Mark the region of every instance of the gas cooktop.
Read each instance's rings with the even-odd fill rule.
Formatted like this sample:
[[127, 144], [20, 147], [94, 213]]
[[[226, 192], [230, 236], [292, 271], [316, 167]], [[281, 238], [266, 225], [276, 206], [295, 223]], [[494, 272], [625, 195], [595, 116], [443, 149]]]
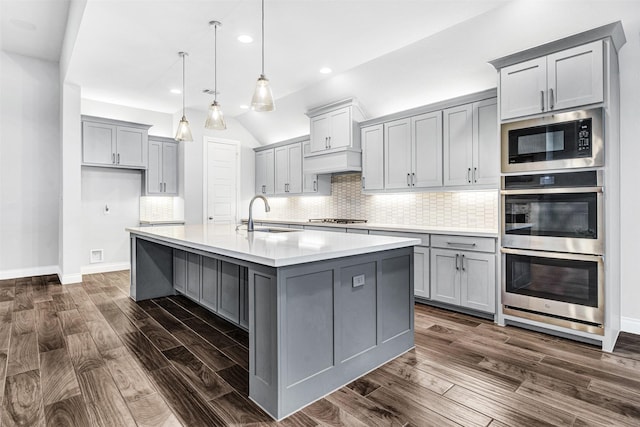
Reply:
[[308, 221], [312, 223], [324, 223], [345, 224], [361, 223], [365, 223], [368, 221], [365, 219], [355, 219], [335, 218], [319, 218], [315, 219], [309, 219]]

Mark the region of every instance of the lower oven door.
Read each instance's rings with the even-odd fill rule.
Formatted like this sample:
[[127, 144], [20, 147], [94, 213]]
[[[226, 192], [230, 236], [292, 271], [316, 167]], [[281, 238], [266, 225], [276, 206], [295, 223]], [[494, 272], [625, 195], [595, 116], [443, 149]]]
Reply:
[[573, 328], [589, 330], [588, 326], [602, 327], [604, 318], [604, 271], [603, 256], [533, 251], [502, 248], [502, 303], [504, 307], [520, 310], [524, 313], [546, 316], [559, 321], [549, 322], [562, 325], [561, 321], [583, 323], [587, 328]]

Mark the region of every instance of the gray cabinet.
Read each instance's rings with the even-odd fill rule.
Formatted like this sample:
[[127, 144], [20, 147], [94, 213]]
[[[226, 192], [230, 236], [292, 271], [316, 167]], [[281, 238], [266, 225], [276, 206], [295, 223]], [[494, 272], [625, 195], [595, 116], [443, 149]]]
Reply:
[[174, 139], [154, 136], [149, 136], [148, 149], [148, 166], [145, 175], [145, 191], [147, 195], [161, 195], [174, 196], [178, 194], [178, 144]]
[[489, 313], [495, 313], [495, 298], [497, 290], [495, 266], [495, 240], [491, 238], [481, 238], [440, 235], [433, 235], [432, 239], [431, 256], [431, 299], [449, 304]]
[[312, 153], [320, 152], [333, 149], [339, 149], [353, 146], [353, 128], [351, 107], [347, 106], [310, 118], [311, 137], [310, 148]]
[[501, 120], [576, 107], [602, 102], [604, 93], [603, 42], [600, 40], [505, 67], [500, 70], [501, 102]]
[[217, 313], [235, 323], [239, 323], [240, 315], [240, 266], [224, 261], [220, 261], [219, 289], [218, 308]]
[[471, 186], [488, 184], [497, 186], [498, 176], [499, 142], [498, 138], [497, 105], [496, 99], [490, 99], [446, 109], [443, 113], [444, 141], [443, 145], [444, 157], [444, 186]]
[[201, 288], [200, 303], [212, 311], [217, 312], [218, 308], [218, 290], [219, 268], [219, 261], [213, 258], [202, 256]]
[[303, 193], [313, 195], [331, 195], [331, 174], [318, 174], [306, 172], [304, 166], [304, 155], [309, 154], [310, 152], [310, 141], [308, 140], [302, 142], [303, 159]]
[[181, 250], [173, 249], [173, 285], [174, 289], [182, 293], [186, 293], [187, 273], [187, 252]]
[[82, 165], [140, 169], [145, 169], [147, 165], [147, 154], [148, 132], [150, 125], [139, 124], [88, 116], [82, 116]]
[[255, 174], [256, 186], [255, 190], [256, 194], [270, 195], [274, 194], [275, 167], [274, 158], [274, 149], [271, 148], [256, 152], [255, 157]]
[[302, 193], [302, 147], [300, 142], [274, 148], [275, 170], [275, 194], [283, 194], [285, 195]]
[[362, 158], [362, 188], [364, 191], [371, 190], [384, 190], [384, 126], [380, 124], [373, 126], [365, 127], [361, 129]]
[[173, 279], [174, 289], [196, 300], [200, 300], [200, 283], [201, 279], [200, 272], [201, 256], [183, 250], [173, 249]]

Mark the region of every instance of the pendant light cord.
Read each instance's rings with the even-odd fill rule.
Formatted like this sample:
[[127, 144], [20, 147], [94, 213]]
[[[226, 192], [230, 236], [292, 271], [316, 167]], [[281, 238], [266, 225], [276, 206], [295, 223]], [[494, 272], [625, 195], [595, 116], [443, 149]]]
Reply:
[[262, 0], [262, 75], [264, 76], [264, 30], [264, 0]]
[[214, 102], [218, 101], [217, 100], [217, 31], [218, 25], [214, 23]]
[[185, 68], [185, 59], [186, 53], [184, 52], [182, 52], [183, 67], [182, 74], [183, 95], [183, 118], [185, 115]]

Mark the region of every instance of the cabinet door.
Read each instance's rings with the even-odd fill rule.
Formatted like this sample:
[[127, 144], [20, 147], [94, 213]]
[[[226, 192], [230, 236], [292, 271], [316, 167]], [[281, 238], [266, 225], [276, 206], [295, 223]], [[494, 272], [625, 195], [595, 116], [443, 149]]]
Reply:
[[598, 41], [549, 55], [547, 59], [549, 110], [556, 110], [603, 102], [603, 86], [604, 82], [603, 67], [603, 41]]
[[500, 70], [500, 97], [501, 119], [506, 119], [540, 113], [546, 110], [547, 69], [547, 62], [546, 57], [542, 57], [505, 67]]
[[497, 103], [496, 98], [473, 103], [473, 161], [472, 180], [474, 184], [495, 184], [497, 188], [499, 173], [500, 142], [498, 138]]
[[218, 266], [219, 262], [215, 259], [204, 256], [202, 258], [202, 271], [201, 290], [200, 303], [217, 313], [218, 307], [218, 281], [219, 275]]
[[384, 148], [385, 146], [384, 158], [385, 170], [384, 175], [386, 189], [406, 189], [411, 187], [411, 119], [407, 118], [387, 123], [384, 124]]
[[460, 257], [458, 252], [440, 249], [431, 248], [431, 279], [430, 283], [432, 300], [458, 305], [460, 304], [460, 276], [459, 263]]
[[266, 194], [266, 151], [261, 151], [255, 153], [255, 194]]
[[329, 131], [329, 148], [332, 149], [342, 148], [351, 146], [352, 138], [352, 130], [351, 107], [346, 107], [329, 113], [328, 114], [330, 120]]
[[295, 143], [287, 146], [288, 150], [288, 193], [293, 193], [295, 194], [302, 193], [302, 148], [301, 143]]
[[116, 127], [112, 125], [90, 122], [82, 122], [82, 147], [83, 163], [91, 164], [114, 165], [116, 160], [115, 155]]
[[141, 129], [118, 126], [117, 129], [116, 160], [116, 164], [121, 166], [142, 167], [146, 167], [146, 159], [145, 152], [147, 145], [147, 132]]
[[147, 194], [159, 194], [163, 191], [162, 184], [162, 167], [163, 143], [158, 141], [149, 141], [148, 148], [148, 167], [145, 173], [147, 189]]
[[442, 146], [443, 142], [442, 125], [442, 111], [425, 114], [411, 118], [412, 140], [412, 186], [421, 188], [442, 186]]
[[248, 292], [248, 267], [240, 267], [240, 315], [239, 324], [247, 329], [249, 326], [249, 315]]
[[310, 119], [310, 132], [311, 136], [310, 143], [311, 152], [320, 152], [328, 149], [328, 143], [330, 120], [328, 114], [324, 114]]
[[186, 289], [185, 291], [186, 295], [195, 300], [199, 301], [200, 297], [201, 269], [200, 264], [201, 256], [193, 253], [187, 253], [187, 274]]
[[289, 177], [288, 174], [289, 169], [288, 150], [286, 146], [275, 148], [274, 152], [275, 158], [275, 187], [274, 194], [286, 194], [286, 185], [288, 182]]
[[365, 190], [380, 190], [384, 189], [384, 126], [382, 124], [364, 128], [361, 131], [362, 155], [362, 188]]
[[173, 285], [174, 289], [184, 294], [186, 290], [187, 278], [187, 252], [181, 250], [173, 249]]
[[444, 130], [444, 139], [443, 143], [444, 157], [444, 186], [471, 185], [473, 133], [473, 109], [471, 104], [467, 104], [460, 106], [444, 110], [443, 114]]
[[219, 262], [220, 273], [218, 303], [218, 313], [235, 323], [239, 323], [240, 307], [240, 266], [223, 261]]
[[177, 195], [178, 191], [178, 144], [164, 142], [162, 148], [162, 171], [163, 193], [169, 195]]
[[460, 304], [465, 307], [477, 310], [491, 313], [495, 313], [496, 278], [495, 269], [495, 255], [491, 254], [468, 252], [462, 252], [460, 261], [461, 267], [461, 299]]
[[420, 246], [414, 246], [414, 296], [425, 298], [430, 298], [430, 270], [429, 272], [430, 259], [429, 248]]

